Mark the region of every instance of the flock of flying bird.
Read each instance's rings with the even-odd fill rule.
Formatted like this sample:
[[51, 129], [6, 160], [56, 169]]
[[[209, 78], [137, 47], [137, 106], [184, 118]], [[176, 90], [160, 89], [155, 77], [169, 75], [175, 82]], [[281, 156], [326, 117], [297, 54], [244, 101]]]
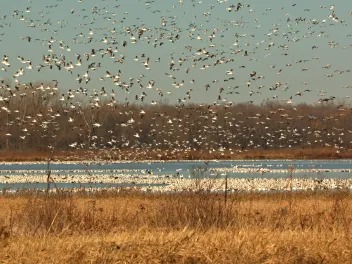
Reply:
[[[100, 121], [98, 115], [87, 117], [84, 107], [99, 111], [104, 105], [116, 110], [117, 115], [123, 115], [125, 121], [117, 124], [120, 128], [133, 126], [141, 123], [133, 114], [137, 114], [141, 119], [151, 111], [153, 116], [148, 122], [157, 118], [165, 120], [163, 133], [177, 133], [185, 127], [171, 125], [183, 122], [192, 115], [181, 110], [191, 103], [198, 102], [199, 118], [205, 120], [203, 129], [207, 130], [218, 119], [216, 108], [221, 107], [230, 108], [241, 102], [254, 103], [263, 103], [275, 100], [295, 109], [295, 102], [302, 102], [302, 98], [314, 98], [313, 91], [317, 96], [316, 103], [324, 104], [339, 99], [336, 90], [340, 90], [345, 103], [338, 108], [348, 110], [349, 90], [352, 86], [349, 82], [330, 90], [310, 85], [319, 79], [318, 84], [348, 82], [352, 70], [343, 68], [347, 63], [338, 59], [350, 55], [352, 34], [346, 34], [337, 41], [331, 39], [329, 34], [337, 30], [344, 32], [351, 18], [352, 12], [337, 13], [335, 6], [316, 6], [314, 10], [304, 8], [303, 4], [292, 4], [281, 7], [256, 8], [255, 4], [237, 3], [228, 0], [206, 1], [190, 1], [180, 0], [171, 4], [164, 1], [142, 1], [102, 0], [98, 2], [79, 0], [73, 4], [67, 0], [57, 0], [44, 7], [36, 5], [29, 0], [26, 7], [22, 4], [10, 14], [0, 14], [0, 45], [4, 53], [1, 62], [0, 104], [2, 116], [6, 117], [4, 138], [14, 137], [10, 126], [21, 129], [20, 139], [25, 140], [30, 134], [28, 124], [44, 131], [60, 131], [59, 125], [49, 126], [63, 116], [71, 126], [80, 120], [84, 123], [80, 130], [88, 133], [89, 141], [80, 144], [77, 139], [67, 145], [72, 148], [98, 147], [96, 131], [104, 128], [110, 137], [101, 137], [102, 145], [114, 146], [118, 141], [121, 147], [128, 147], [131, 135], [111, 136], [115, 132], [106, 128], [110, 120]], [[56, 98], [62, 106], [61, 110], [53, 110], [54, 106], [48, 103], [44, 108], [22, 114], [24, 101], [35, 103], [42, 97], [48, 102], [49, 98]], [[166, 114], [157, 112], [157, 106], [170, 100], [179, 111], [172, 119]], [[134, 103], [140, 107], [134, 112], [120, 108]], [[179, 144], [199, 143], [203, 138], [194, 138]], [[142, 129], [132, 135], [137, 142], [141, 137]], [[338, 57], [331, 63], [320, 62], [333, 56]], [[276, 109], [275, 113], [289, 117], [284, 110]], [[322, 19], [312, 18], [308, 15], [314, 11]], [[149, 132], [157, 131], [151, 122]], [[257, 119], [261, 117], [259, 113], [248, 118]], [[249, 146], [254, 145], [252, 139], [248, 138]], [[287, 132], [280, 131], [280, 135], [284, 138]], [[22, 32], [19, 40], [13, 37]], [[204, 111], [210, 115], [204, 119]], [[291, 133], [299, 134], [294, 128]]]

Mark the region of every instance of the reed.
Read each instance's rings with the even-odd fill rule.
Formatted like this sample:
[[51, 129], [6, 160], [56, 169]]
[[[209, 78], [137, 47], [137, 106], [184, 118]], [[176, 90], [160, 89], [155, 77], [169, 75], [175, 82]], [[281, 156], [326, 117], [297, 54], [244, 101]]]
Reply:
[[168, 194], [150, 194], [133, 191], [120, 190], [119, 192], [104, 192], [89, 194], [84, 192], [72, 194], [64, 193], [46, 195], [32, 192], [12, 195], [4, 195], [0, 197], [0, 260], [11, 263], [200, 263], [347, 263], [352, 259], [352, 193], [345, 191], [269, 193], [246, 193], [228, 194], [226, 205], [223, 194], [210, 194], [205, 191]]

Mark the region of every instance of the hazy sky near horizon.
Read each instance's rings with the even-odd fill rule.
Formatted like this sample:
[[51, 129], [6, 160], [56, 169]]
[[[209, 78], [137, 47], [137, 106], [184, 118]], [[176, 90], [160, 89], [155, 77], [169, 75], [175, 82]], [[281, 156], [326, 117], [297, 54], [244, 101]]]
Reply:
[[[144, 102], [164, 100], [175, 104], [179, 99], [198, 103], [256, 102], [260, 103], [269, 99], [288, 101], [291, 96], [293, 104], [302, 102], [315, 103], [322, 99], [334, 96], [351, 104], [352, 88], [351, 68], [352, 50], [352, 1], [346, 0], [328, 2], [315, 0], [303, 1], [255, 0], [240, 3], [242, 7], [236, 12], [238, 1], [186, 0], [180, 1], [102, 0], [98, 1], [88, 0], [29, 0], [4, 1], [0, 13], [0, 39], [1, 57], [6, 55], [11, 66], [1, 65], [0, 77], [14, 84], [16, 79], [21, 83], [58, 80], [61, 94], [70, 89], [86, 88], [90, 91], [105, 89], [109, 94], [114, 90], [116, 102], [135, 101], [135, 96], [146, 94]], [[56, 59], [75, 65], [71, 73], [62, 66], [60, 71], [54, 64]], [[38, 72], [37, 65], [46, 65], [42, 58], [51, 55], [53, 68], [45, 66]], [[87, 70], [90, 78], [88, 84], [76, 80], [78, 74], [81, 78]], [[117, 82], [105, 76], [107, 71], [113, 76], [120, 70], [121, 74]], [[18, 56], [30, 61], [34, 69], [27, 69], [28, 63], [20, 63]], [[21, 68], [25, 69], [22, 76], [12, 77]], [[82, 60], [82, 66], [76, 66], [78, 53]], [[102, 56], [107, 49], [113, 50], [114, 58], [107, 53]], [[142, 64], [149, 58], [149, 70]], [[95, 70], [88, 68], [93, 62], [97, 66]], [[139, 40], [138, 31], [145, 30]], [[126, 90], [122, 85], [134, 84]], [[170, 69], [171, 58], [176, 64]], [[154, 83], [152, 88], [147, 88], [150, 82]], [[115, 62], [124, 57], [123, 63]], [[86, 60], [85, 54], [89, 54], [89, 61]], [[49, 40], [53, 50], [49, 51]], [[256, 76], [250, 76], [255, 70]], [[183, 64], [178, 62], [181, 57]], [[174, 78], [167, 77], [170, 73]], [[125, 40], [128, 46], [123, 46]], [[244, 56], [246, 50], [249, 56]]]

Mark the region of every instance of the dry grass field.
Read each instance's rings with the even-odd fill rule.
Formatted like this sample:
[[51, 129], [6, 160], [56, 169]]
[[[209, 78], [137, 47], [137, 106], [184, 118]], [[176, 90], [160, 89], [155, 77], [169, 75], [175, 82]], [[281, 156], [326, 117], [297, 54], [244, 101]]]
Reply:
[[0, 196], [0, 263], [352, 263], [352, 192], [343, 191], [292, 193], [247, 193], [229, 194], [225, 204], [224, 194], [194, 193], [164, 194], [147, 194], [136, 191], [121, 191], [114, 193], [98, 193], [93, 195], [85, 193], [43, 195], [45, 194], [26, 193]]
[[[295, 148], [273, 149], [263, 150], [265, 149], [249, 149], [246, 151], [232, 153], [228, 151], [214, 151], [210, 153], [207, 151], [187, 151], [173, 152], [169, 150], [155, 150], [141, 151], [137, 149], [104, 150], [86, 151], [82, 150], [68, 151], [54, 151], [53, 160], [64, 161], [71, 160], [76, 161], [80, 161], [98, 157], [102, 160], [188, 160], [208, 160], [217, 159], [221, 160], [230, 159], [234, 160], [253, 159], [352, 159], [352, 150], [345, 150], [337, 154], [336, 148], [324, 148]], [[48, 151], [41, 151], [33, 150], [19, 151], [13, 150], [11, 151], [0, 151], [0, 161], [7, 162], [47, 161], [51, 157], [51, 153]]]

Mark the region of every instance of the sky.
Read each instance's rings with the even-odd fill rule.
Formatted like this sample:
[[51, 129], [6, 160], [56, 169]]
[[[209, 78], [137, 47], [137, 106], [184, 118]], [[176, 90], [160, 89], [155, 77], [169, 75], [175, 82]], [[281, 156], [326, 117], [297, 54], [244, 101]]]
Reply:
[[[254, 0], [241, 3], [241, 8], [236, 12], [238, 2], [213, 0], [194, 1], [190, 0], [177, 1], [103, 0], [98, 1], [88, 0], [39, 0], [27, 1], [4, 1], [0, 13], [0, 43], [1, 57], [6, 55], [11, 66], [1, 65], [0, 77], [14, 85], [16, 78], [19, 83], [58, 80], [61, 93], [80, 88], [101, 91], [102, 87], [109, 93], [114, 93], [117, 102], [137, 102], [134, 97], [146, 94], [143, 104], [153, 101], [175, 103], [179, 102], [210, 103], [248, 102], [261, 103], [272, 100], [296, 104], [303, 102], [318, 103], [321, 99], [334, 97], [351, 105], [352, 87], [351, 69], [352, 47], [352, 1], [346, 0], [328, 2], [315, 0], [305, 1]], [[44, 67], [38, 73], [37, 66], [44, 65], [43, 56], [52, 55], [69, 63], [76, 64], [78, 53], [82, 60], [82, 66], [75, 66], [71, 73], [63, 69]], [[110, 78], [104, 77], [107, 71], [113, 75], [121, 71], [118, 85]], [[90, 79], [87, 84], [76, 80], [78, 75], [82, 76], [87, 70]], [[28, 65], [19, 61], [18, 56], [31, 61], [33, 69], [24, 68]], [[108, 48], [115, 50], [113, 58], [101, 54]], [[21, 67], [26, 71], [22, 76], [12, 77]], [[126, 91], [122, 84], [131, 82], [135, 83]], [[88, 64], [101, 65], [95, 70], [88, 69]], [[142, 37], [138, 40], [138, 30], [145, 29]], [[149, 70], [142, 64], [149, 58]], [[176, 62], [170, 71], [170, 64], [173, 57]], [[154, 83], [152, 88], [146, 88], [150, 82]], [[93, 48], [96, 52], [96, 57], [91, 56]], [[123, 63], [114, 62], [123, 57]], [[85, 54], [91, 54], [88, 62]], [[224, 61], [214, 66], [217, 60]], [[48, 42], [52, 40], [50, 52]], [[177, 88], [173, 84], [184, 84]], [[126, 48], [122, 45], [124, 40], [127, 44]], [[184, 62], [180, 66], [180, 57]], [[249, 77], [255, 71], [255, 77]], [[29, 43], [26, 37], [32, 38]], [[102, 42], [105, 36], [108, 41]], [[64, 49], [60, 48], [60, 40]], [[249, 56], [244, 56], [246, 50]]]

